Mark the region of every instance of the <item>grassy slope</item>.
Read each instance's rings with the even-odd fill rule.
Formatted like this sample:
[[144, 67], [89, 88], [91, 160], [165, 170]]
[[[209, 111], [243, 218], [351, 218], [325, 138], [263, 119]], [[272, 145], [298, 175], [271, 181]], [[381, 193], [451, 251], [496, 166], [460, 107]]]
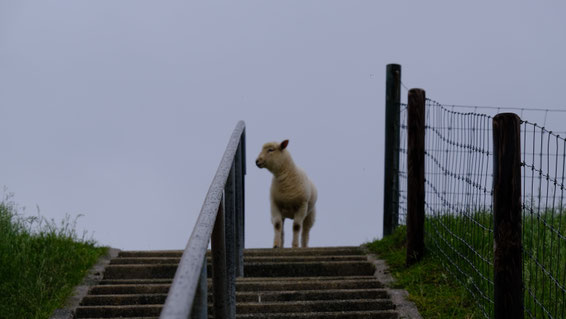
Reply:
[[419, 311], [424, 318], [481, 318], [480, 314], [476, 312], [476, 306], [465, 289], [460, 286], [457, 281], [452, 279], [435, 257], [428, 253], [421, 262], [410, 267], [405, 266], [406, 246], [405, 248], [406, 226], [398, 227], [394, 234], [377, 241], [368, 244], [368, 248], [377, 254], [388, 263], [391, 273], [396, 280], [395, 287], [406, 289], [409, 293], [409, 299], [415, 303]]
[[80, 282], [88, 270], [107, 249], [95, 246], [94, 242], [78, 238], [68, 219], [57, 225], [42, 218], [22, 218], [16, 214], [13, 204], [2, 202], [0, 208], [0, 318], [49, 318], [55, 309], [61, 307], [76, 285]]

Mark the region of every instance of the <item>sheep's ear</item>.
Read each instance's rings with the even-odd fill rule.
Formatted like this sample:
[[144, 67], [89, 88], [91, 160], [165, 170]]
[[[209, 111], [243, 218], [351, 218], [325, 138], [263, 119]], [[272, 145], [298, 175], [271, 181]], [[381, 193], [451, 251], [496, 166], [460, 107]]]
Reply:
[[285, 141], [281, 142], [280, 147], [281, 150], [284, 150], [287, 146], [289, 142], [289, 140], [283, 140]]

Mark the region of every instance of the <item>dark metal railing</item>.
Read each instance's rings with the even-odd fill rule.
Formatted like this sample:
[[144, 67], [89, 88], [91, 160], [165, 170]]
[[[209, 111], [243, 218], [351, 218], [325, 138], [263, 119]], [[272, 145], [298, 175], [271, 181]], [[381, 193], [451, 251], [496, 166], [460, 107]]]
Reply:
[[213, 309], [216, 318], [235, 318], [235, 278], [243, 275], [244, 221], [244, 177], [246, 173], [245, 156], [245, 122], [239, 121], [234, 130], [203, 204], [198, 218], [181, 259], [163, 309], [159, 318], [166, 319], [208, 318], [207, 294], [207, 262], [206, 253], [210, 239], [212, 251]]

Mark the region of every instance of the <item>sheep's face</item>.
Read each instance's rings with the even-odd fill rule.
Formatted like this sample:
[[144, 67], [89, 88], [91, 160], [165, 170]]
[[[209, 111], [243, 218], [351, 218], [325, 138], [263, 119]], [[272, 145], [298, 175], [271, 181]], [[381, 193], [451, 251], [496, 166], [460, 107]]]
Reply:
[[271, 171], [275, 170], [281, 165], [282, 157], [282, 153], [287, 146], [289, 141], [286, 140], [280, 143], [274, 142], [267, 143], [263, 145], [262, 150], [258, 156], [256, 160], [256, 165], [260, 168], [266, 168]]

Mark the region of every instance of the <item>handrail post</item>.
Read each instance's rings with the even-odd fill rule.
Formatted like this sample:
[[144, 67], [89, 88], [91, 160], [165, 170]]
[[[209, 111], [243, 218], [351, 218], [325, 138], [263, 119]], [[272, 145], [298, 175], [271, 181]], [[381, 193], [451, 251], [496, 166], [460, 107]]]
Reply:
[[425, 91], [421, 89], [411, 89], [408, 94], [408, 132], [407, 139], [408, 143], [407, 162], [407, 225], [407, 241], [406, 264], [409, 266], [421, 260], [424, 254], [424, 233], [425, 211], [424, 209], [425, 197], [425, 108], [426, 100]]
[[383, 236], [387, 236], [393, 233], [394, 229], [398, 226], [399, 202], [399, 170], [400, 122], [400, 101], [401, 95], [400, 91], [401, 85], [401, 66], [397, 64], [388, 64], [386, 71], [386, 94], [385, 117], [385, 146], [384, 175]]
[[226, 267], [225, 225], [225, 211], [224, 198], [222, 198], [218, 210], [211, 238], [212, 260], [212, 276], [213, 282], [214, 310], [214, 318], [228, 318], [228, 291]]
[[521, 183], [520, 117], [513, 113], [500, 113], [493, 118], [493, 147], [494, 151], [493, 182], [494, 240], [494, 313], [496, 319], [505, 318], [524, 318], [523, 299], [522, 266]]
[[236, 243], [237, 239], [236, 234], [236, 184], [235, 176], [236, 166], [236, 162], [233, 160], [227, 180], [224, 193], [225, 195], [225, 235], [226, 257], [227, 293], [227, 299], [228, 303], [227, 308], [228, 314], [228, 318], [235, 318], [235, 289], [236, 291], [235, 281], [237, 268], [236, 261]]
[[206, 255], [203, 260], [201, 271], [196, 293], [191, 312], [191, 319], [208, 319], [208, 300], [207, 267], [207, 260]]
[[[242, 250], [245, 246], [245, 216], [246, 218], [245, 209], [245, 175], [247, 174], [246, 163], [246, 128], [244, 127], [241, 137], [241, 155], [242, 169], [241, 192], [242, 199], [241, 203], [242, 211], [241, 218], [241, 234]], [[243, 275], [243, 268], [242, 270], [242, 277]], [[242, 259], [243, 261], [243, 254]]]
[[236, 230], [236, 254], [235, 252], [236, 274], [237, 277], [243, 277], [244, 273], [244, 265], [243, 254], [244, 244], [243, 240], [244, 230], [243, 220], [244, 216], [243, 207], [243, 178], [244, 180], [243, 171], [242, 154], [243, 144], [241, 139], [235, 158], [235, 174], [236, 214], [235, 226]]

